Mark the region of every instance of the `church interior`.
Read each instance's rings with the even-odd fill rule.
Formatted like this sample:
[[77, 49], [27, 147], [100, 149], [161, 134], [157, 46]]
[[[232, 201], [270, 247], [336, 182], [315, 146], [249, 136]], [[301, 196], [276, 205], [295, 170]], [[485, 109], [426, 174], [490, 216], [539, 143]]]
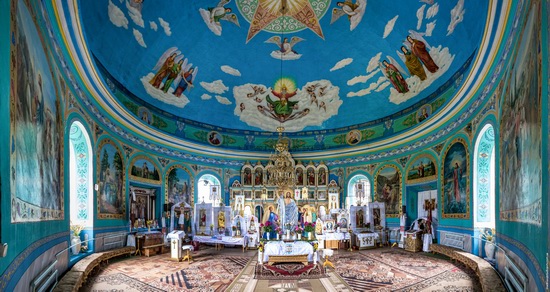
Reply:
[[0, 291], [550, 291], [549, 113], [549, 1], [537, 0], [476, 1], [252, 0], [154, 1], [148, 0], [46, 1], [0, 0], [0, 117], [4, 121], [0, 135]]

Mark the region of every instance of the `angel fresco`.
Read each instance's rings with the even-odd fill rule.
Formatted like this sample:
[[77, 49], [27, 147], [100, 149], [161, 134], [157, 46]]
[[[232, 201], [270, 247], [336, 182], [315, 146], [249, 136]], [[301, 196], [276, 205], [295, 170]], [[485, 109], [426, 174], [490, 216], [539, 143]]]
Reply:
[[232, 13], [232, 9], [223, 7], [231, 1], [229, 0], [221, 0], [216, 7], [210, 7], [206, 9], [198, 9], [205, 23], [212, 32], [216, 35], [221, 36], [222, 31], [222, 27], [219, 20], [225, 20], [235, 24], [240, 27], [236, 14]]
[[194, 85], [194, 80], [198, 72], [198, 67], [192, 67], [192, 64], [189, 64], [186, 69], [182, 71], [178, 77], [176, 79], [176, 83], [178, 84], [173, 94], [178, 97], [180, 97], [184, 91], [188, 88], [190, 89], [195, 86]]
[[379, 64], [381, 70], [394, 87], [399, 93], [404, 93], [409, 92], [408, 85], [400, 72], [404, 71], [398, 64], [394, 59], [388, 56], [392, 61], [392, 63], [390, 63], [386, 60]]
[[302, 55], [298, 53], [293, 49], [294, 45], [304, 40], [304, 39], [296, 36], [292, 37], [290, 41], [285, 37], [281, 43], [281, 36], [274, 36], [265, 41], [265, 43], [271, 43], [276, 44], [279, 48], [279, 50], [272, 51], [270, 55], [275, 59], [286, 60], [295, 60], [299, 59]]
[[347, 0], [342, 2], [337, 2], [338, 9], [333, 7], [331, 20], [331, 24], [338, 20], [342, 15], [347, 15], [348, 19], [350, 22], [350, 31], [353, 31], [361, 21], [363, 16], [365, 12], [366, 4], [366, 0], [356, 0], [355, 4], [351, 0]]
[[180, 51], [175, 47], [171, 47], [163, 53], [152, 70], [157, 72], [154, 75], [149, 81], [152, 86], [165, 92], [167, 92], [173, 82], [177, 77], [179, 73], [182, 69], [186, 67], [188, 61]]
[[420, 80], [424, 80], [427, 78], [426, 73], [422, 64], [422, 63], [419, 58], [415, 55], [405, 46], [401, 46], [401, 49], [402, 53], [398, 52], [398, 54], [401, 59], [405, 64], [408, 70], [411, 75], [414, 75], [420, 78]]
[[436, 73], [439, 68], [435, 63], [427, 50], [431, 48], [427, 42], [422, 38], [422, 34], [418, 33], [414, 33], [416, 34], [407, 36], [407, 40], [411, 46], [410, 48], [411, 52], [421, 60], [424, 65], [431, 73]]

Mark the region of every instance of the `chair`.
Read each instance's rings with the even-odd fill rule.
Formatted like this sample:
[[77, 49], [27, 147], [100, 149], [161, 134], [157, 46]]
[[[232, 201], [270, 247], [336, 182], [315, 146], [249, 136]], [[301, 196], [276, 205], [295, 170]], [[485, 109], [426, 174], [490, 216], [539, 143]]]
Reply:
[[182, 250], [186, 253], [182, 260], [183, 261], [187, 259], [188, 260], [188, 264], [192, 259], [191, 252], [195, 250], [194, 249], [193, 245], [183, 245], [182, 248]]
[[323, 252], [325, 260], [323, 264], [323, 267], [329, 266], [333, 268], [334, 269], [335, 267], [333, 263], [329, 261], [328, 257], [331, 256], [333, 256], [334, 251], [331, 249], [323, 249]]

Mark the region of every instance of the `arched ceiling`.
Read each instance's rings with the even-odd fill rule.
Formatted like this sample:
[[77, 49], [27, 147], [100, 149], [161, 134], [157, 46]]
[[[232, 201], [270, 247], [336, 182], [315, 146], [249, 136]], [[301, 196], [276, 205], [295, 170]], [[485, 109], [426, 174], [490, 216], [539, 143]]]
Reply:
[[[411, 0], [393, 1], [268, 0], [176, 1], [102, 0], [77, 2], [87, 47], [112, 89], [116, 89], [148, 111], [133, 113], [150, 125], [152, 114], [177, 118], [231, 130], [235, 133], [273, 131], [282, 124], [288, 132], [347, 129], [382, 121], [388, 117], [418, 110], [417, 122], [424, 120], [422, 107], [442, 95], [453, 95], [453, 88], [462, 82], [461, 76], [470, 68], [483, 40], [491, 29], [487, 21], [494, 18], [487, 1], [457, 1]], [[408, 63], [417, 64], [416, 69], [408, 69], [401, 52], [403, 46], [408, 50], [412, 50], [408, 37], [425, 42], [428, 51], [417, 50]], [[380, 65], [384, 60], [394, 65], [402, 76], [385, 77], [386, 66]], [[432, 114], [432, 106], [426, 106], [426, 116]], [[289, 44], [281, 46], [281, 39], [289, 39]]]

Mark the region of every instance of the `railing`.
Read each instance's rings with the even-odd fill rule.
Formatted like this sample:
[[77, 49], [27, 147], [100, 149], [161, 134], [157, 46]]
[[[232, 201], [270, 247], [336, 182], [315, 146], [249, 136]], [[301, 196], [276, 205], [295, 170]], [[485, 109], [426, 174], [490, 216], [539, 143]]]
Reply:
[[505, 283], [507, 287], [511, 291], [527, 291], [527, 286], [528, 278], [510, 258], [504, 253], [506, 259], [505, 276]]
[[31, 281], [30, 286], [30, 291], [35, 292], [49, 291], [53, 287], [57, 284], [58, 280], [57, 275], [58, 277], [58, 271], [56, 267], [58, 261], [56, 259], [46, 267], [46, 269], [39, 274], [36, 278]]

